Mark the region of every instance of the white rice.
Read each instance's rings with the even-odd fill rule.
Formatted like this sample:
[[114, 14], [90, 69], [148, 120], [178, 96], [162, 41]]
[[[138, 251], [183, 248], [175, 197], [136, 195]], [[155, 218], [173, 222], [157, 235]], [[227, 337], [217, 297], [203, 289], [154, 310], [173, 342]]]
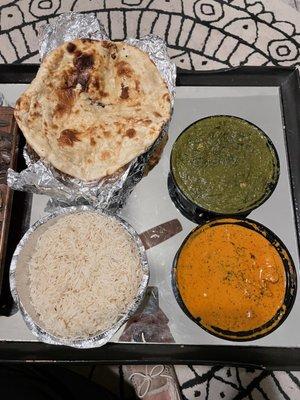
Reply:
[[67, 338], [84, 338], [101, 332], [111, 327], [121, 314], [125, 313], [137, 294], [138, 288], [141, 282], [142, 273], [137, 246], [123, 226], [113, 219], [96, 213], [82, 212], [62, 217], [40, 236], [29, 264], [30, 286], [30, 294], [32, 303], [45, 330], [57, 336]]

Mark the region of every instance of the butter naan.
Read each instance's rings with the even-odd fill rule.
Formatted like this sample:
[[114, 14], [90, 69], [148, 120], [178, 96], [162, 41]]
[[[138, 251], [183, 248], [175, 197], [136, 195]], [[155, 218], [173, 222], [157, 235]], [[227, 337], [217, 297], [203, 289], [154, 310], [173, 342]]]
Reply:
[[146, 53], [124, 42], [100, 41], [85, 39], [79, 39], [64, 44], [52, 51], [42, 63], [36, 77], [16, 103], [15, 117], [28, 143], [39, 156], [62, 172], [85, 181], [96, 180], [113, 173], [144, 152], [153, 144], [159, 135], [163, 126], [170, 117], [170, 98], [167, 86], [155, 65]]

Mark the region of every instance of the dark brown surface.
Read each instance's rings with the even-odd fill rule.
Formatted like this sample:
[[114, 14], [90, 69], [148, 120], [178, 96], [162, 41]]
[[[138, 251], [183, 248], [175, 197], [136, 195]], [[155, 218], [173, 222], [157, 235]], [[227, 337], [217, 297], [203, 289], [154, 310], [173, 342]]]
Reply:
[[177, 218], [172, 220], [168, 221], [150, 229], [144, 232], [139, 235], [142, 242], [146, 250], [155, 246], [165, 241], [182, 231], [182, 227], [180, 222]]
[[3, 279], [8, 238], [12, 203], [12, 190], [7, 186], [6, 182], [7, 172], [8, 168], [16, 168], [19, 138], [16, 122], [13, 117], [13, 109], [9, 107], [0, 107], [0, 229], [0, 287], [1, 289]]

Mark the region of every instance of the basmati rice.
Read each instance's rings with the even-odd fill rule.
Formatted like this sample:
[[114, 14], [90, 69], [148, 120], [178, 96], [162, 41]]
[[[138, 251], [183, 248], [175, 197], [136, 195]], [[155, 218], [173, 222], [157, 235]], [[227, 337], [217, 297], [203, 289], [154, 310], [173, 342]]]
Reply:
[[84, 338], [109, 329], [133, 302], [141, 282], [142, 270], [137, 245], [124, 227], [113, 218], [96, 213], [86, 212], [81, 212], [62, 217], [39, 237], [33, 254], [29, 263], [30, 293], [32, 303], [38, 315], [43, 328], [56, 336], [67, 338]]

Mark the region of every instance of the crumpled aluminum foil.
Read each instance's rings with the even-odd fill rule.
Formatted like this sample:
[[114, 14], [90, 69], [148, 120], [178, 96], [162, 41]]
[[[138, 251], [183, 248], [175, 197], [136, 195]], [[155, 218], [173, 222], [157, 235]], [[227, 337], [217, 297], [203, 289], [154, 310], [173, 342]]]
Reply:
[[[7, 177], [8, 184], [12, 189], [48, 195], [51, 199], [46, 210], [51, 211], [57, 207], [81, 205], [90, 205], [103, 210], [116, 211], [123, 205], [136, 184], [142, 179], [144, 171], [149, 159], [167, 132], [169, 124], [167, 123], [162, 129], [161, 134], [153, 145], [144, 153], [125, 166], [117, 176], [109, 176], [99, 181], [87, 183], [63, 174], [41, 159], [34, 159], [25, 147], [24, 152], [27, 168], [19, 173], [9, 169]], [[60, 15], [52, 25], [48, 25], [40, 32], [40, 55], [42, 59], [52, 50], [64, 42], [77, 38], [108, 39], [105, 29], [98, 19], [92, 14], [80, 14], [72, 12]], [[168, 86], [172, 108], [174, 103], [176, 68], [169, 58], [165, 42], [159, 37], [152, 35], [148, 35], [140, 39], [128, 38], [126, 42], [148, 53], [162, 75]]]
[[69, 12], [61, 15], [55, 20], [53, 24], [44, 25], [39, 33], [39, 51], [42, 61], [47, 54], [65, 42], [80, 38], [87, 38], [101, 40], [109, 39], [104, 27], [96, 17], [92, 14], [82, 14], [74, 12]]
[[169, 320], [159, 306], [159, 292], [157, 287], [152, 286], [147, 288], [147, 291], [143, 302], [133, 317], [128, 321], [122, 334], [119, 340], [121, 342], [128, 342], [139, 343], [143, 342], [168, 343], [173, 343], [175, 342], [168, 325]]
[[[13, 255], [10, 267], [10, 285], [12, 296], [20, 311], [26, 324], [30, 330], [39, 340], [50, 344], [63, 345], [83, 349], [96, 347], [100, 347], [109, 341], [112, 337], [129, 318], [132, 317], [142, 302], [146, 292], [150, 274], [146, 253], [140, 237], [132, 227], [122, 219], [109, 213], [105, 213], [90, 206], [80, 206], [76, 207], [63, 208], [50, 214], [36, 222], [25, 234], [19, 243]], [[140, 285], [134, 301], [128, 308], [126, 314], [120, 315], [119, 318], [111, 328], [96, 335], [85, 338], [79, 338], [74, 340], [57, 337], [51, 334], [41, 327], [39, 320], [31, 303], [29, 289], [28, 262], [35, 248], [36, 243], [40, 235], [46, 228], [52, 224], [54, 218], [80, 212], [94, 212], [107, 216], [116, 220], [123, 226], [134, 240], [137, 246], [140, 258], [140, 263], [143, 273]]]
[[3, 93], [0, 92], [0, 106], [9, 106], [9, 105], [4, 96]]

